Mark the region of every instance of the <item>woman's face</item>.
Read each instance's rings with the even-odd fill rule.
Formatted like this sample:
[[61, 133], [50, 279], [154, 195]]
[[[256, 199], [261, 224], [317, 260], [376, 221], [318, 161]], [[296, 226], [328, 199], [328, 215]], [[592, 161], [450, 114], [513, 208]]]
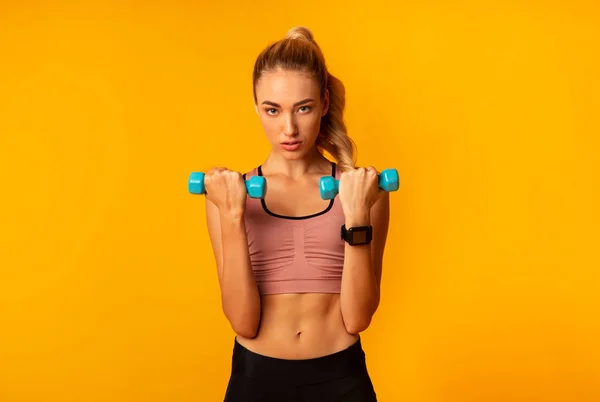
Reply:
[[286, 159], [300, 159], [312, 149], [319, 134], [321, 119], [327, 112], [329, 99], [327, 92], [324, 99], [320, 99], [320, 89], [316, 80], [306, 73], [295, 71], [276, 70], [276, 71], [263, 74], [256, 86], [256, 93], [257, 101], [255, 106], [268, 140], [271, 144], [274, 152], [282, 154]]

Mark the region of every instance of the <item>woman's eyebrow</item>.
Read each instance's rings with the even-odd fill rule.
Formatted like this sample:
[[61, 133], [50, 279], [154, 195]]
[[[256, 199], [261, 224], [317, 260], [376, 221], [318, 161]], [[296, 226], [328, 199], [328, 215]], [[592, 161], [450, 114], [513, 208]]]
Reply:
[[[303, 100], [295, 103], [293, 106], [295, 107], [315, 100], [311, 99], [313, 98], [307, 98]], [[264, 104], [276, 107], [280, 107], [281, 105], [278, 104], [267, 100], [261, 103]]]

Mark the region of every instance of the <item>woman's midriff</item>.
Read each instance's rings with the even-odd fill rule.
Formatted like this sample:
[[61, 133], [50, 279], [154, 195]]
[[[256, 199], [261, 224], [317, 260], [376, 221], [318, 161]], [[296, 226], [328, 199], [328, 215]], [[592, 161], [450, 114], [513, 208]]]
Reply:
[[284, 295], [267, 295], [262, 297], [262, 316], [258, 335], [251, 339], [237, 336], [238, 342], [249, 350], [262, 355], [285, 359], [306, 359], [324, 356], [346, 349], [358, 340], [358, 335], [351, 334], [346, 331], [341, 314], [339, 294], [288, 294]]

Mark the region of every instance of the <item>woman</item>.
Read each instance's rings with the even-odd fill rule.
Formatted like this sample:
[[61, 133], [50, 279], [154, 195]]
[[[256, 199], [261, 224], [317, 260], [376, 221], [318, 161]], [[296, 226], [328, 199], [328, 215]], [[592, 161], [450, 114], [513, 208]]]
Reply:
[[[375, 392], [367, 370], [359, 334], [368, 327], [379, 304], [382, 262], [389, 221], [389, 199], [387, 194], [378, 188], [378, 172], [373, 168], [355, 168], [353, 143], [347, 134], [343, 119], [344, 103], [344, 87], [340, 81], [328, 73], [322, 52], [307, 28], [298, 27], [289, 31], [286, 37], [263, 50], [256, 60], [253, 77], [253, 88], [255, 108], [272, 149], [262, 164], [244, 175], [222, 168], [213, 168], [205, 175], [207, 224], [217, 266], [223, 310], [235, 333], [231, 375], [225, 397], [226, 402], [279, 401], [346, 401], [367, 402], [376, 401]], [[247, 196], [244, 180], [253, 175], [265, 176], [267, 191], [264, 199], [254, 199]], [[328, 174], [340, 179], [339, 195], [331, 200], [322, 200], [319, 190], [319, 179]], [[337, 161], [333, 163], [323, 155], [327, 152]]]

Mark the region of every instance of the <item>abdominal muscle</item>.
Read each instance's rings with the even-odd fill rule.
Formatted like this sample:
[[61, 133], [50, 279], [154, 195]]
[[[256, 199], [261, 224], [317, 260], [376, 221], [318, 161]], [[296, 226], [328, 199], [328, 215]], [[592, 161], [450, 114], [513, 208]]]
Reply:
[[257, 336], [251, 339], [238, 335], [237, 339], [239, 343], [251, 351], [266, 356], [284, 359], [306, 359], [319, 357], [335, 353], [347, 348], [358, 340], [358, 335], [351, 334], [346, 331], [341, 314], [339, 294], [285, 294], [281, 295], [266, 295], [261, 297], [262, 305], [262, 315], [259, 330]]

